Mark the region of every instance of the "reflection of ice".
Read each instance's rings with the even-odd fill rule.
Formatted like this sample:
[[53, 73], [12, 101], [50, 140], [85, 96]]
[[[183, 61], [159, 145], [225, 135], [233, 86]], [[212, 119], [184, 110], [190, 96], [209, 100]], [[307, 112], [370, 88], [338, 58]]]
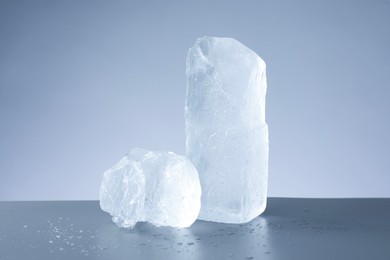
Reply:
[[[265, 213], [246, 224], [227, 224], [202, 221], [196, 221], [190, 228], [184, 229], [162, 227], [158, 228], [146, 223], [140, 223], [132, 230], [121, 229], [113, 225], [108, 215], [102, 213], [97, 202], [73, 202], [37, 203], [35, 207], [50, 206], [56, 210], [44, 213], [46, 218], [32, 218], [30, 213], [28, 221], [23, 219], [24, 215], [12, 214], [19, 220], [9, 227], [10, 220], [0, 221], [0, 245], [1, 259], [157, 259], [298, 259], [303, 259], [302, 254], [311, 254], [309, 259], [331, 259], [325, 255], [318, 258], [318, 252], [323, 252], [324, 248], [331, 252], [332, 246], [354, 241], [377, 250], [377, 245], [368, 243], [369, 239], [362, 234], [373, 234], [378, 230], [382, 231], [376, 235], [386, 243], [388, 236], [388, 214], [373, 223], [369, 216], [380, 216], [387, 213], [380, 204], [373, 204], [370, 212], [362, 210], [361, 204], [371, 206], [366, 201], [356, 200], [321, 200], [299, 199], [271, 199]], [[357, 255], [354, 250], [350, 253]], [[15, 206], [22, 205], [18, 202]], [[360, 215], [355, 214], [360, 210]]]
[[189, 228], [183, 229], [164, 227], [157, 228], [147, 223], [140, 223], [132, 230], [123, 230], [109, 224], [98, 231], [96, 245], [109, 247], [107, 251], [101, 253], [101, 256], [114, 257], [119, 257], [131, 249], [131, 255], [137, 256], [141, 256], [146, 259], [159, 259], [168, 257], [170, 259], [206, 259], [211, 255], [216, 259], [234, 258], [246, 259], [261, 254], [267, 254], [270, 250], [268, 247], [268, 240], [269, 226], [266, 219], [262, 217], [258, 217], [250, 223], [238, 225], [217, 223], [202, 221], [197, 221]]
[[251, 259], [255, 256], [265, 253], [268, 249], [262, 245], [268, 245], [268, 229], [267, 218], [259, 217], [249, 223], [238, 225], [217, 223], [201, 221], [197, 221], [191, 228], [195, 236], [199, 238], [198, 242], [199, 246], [200, 256], [204, 259], [211, 255], [216, 258], [230, 258]]
[[[189, 259], [201, 259], [198, 253], [202, 251], [199, 247], [199, 238], [193, 234], [192, 229], [186, 228], [182, 229], [169, 227], [160, 227], [158, 228], [148, 223], [139, 223], [131, 230], [120, 229], [113, 225], [107, 225], [98, 231], [96, 244], [108, 247], [107, 251], [102, 253], [100, 256], [114, 259], [117, 257], [119, 258], [125, 254], [129, 255], [130, 260], [131, 256], [140, 257], [144, 259], [164, 259], [167, 257], [170, 259]], [[129, 248], [131, 252], [129, 254]]]

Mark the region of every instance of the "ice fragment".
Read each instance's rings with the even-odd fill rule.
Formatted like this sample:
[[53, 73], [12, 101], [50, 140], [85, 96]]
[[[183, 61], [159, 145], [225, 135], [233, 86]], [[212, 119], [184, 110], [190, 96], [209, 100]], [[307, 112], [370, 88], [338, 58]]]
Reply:
[[200, 205], [201, 189], [198, 174], [196, 169], [186, 157], [175, 154], [171, 152], [164, 152], [148, 151], [136, 148], [132, 150], [115, 165], [104, 173], [103, 179], [100, 190], [100, 205], [103, 210], [111, 214], [114, 222], [121, 227], [131, 228], [138, 222], [149, 222], [157, 226], [189, 227], [196, 219], [200, 209]]

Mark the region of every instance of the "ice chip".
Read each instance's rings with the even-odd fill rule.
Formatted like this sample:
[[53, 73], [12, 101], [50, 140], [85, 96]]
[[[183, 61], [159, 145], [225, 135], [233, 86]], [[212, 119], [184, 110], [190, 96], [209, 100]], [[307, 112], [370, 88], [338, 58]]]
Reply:
[[266, 66], [263, 60], [254, 52], [235, 39], [229, 38], [202, 37], [189, 49], [186, 66], [187, 82], [185, 108], [186, 152], [188, 157], [197, 168], [202, 188], [202, 205], [199, 218], [203, 220], [231, 223], [243, 223], [251, 220], [263, 212], [266, 206], [268, 169], [268, 127], [265, 121], [265, 99], [267, 86], [266, 79]]
[[132, 228], [138, 222], [148, 222], [158, 226], [189, 227], [197, 218], [199, 213], [201, 200], [201, 189], [198, 174], [196, 169], [186, 157], [170, 152], [149, 151], [142, 149], [134, 148], [115, 165], [104, 173], [103, 179], [100, 190], [100, 205], [103, 210], [111, 214], [113, 220], [119, 227]]

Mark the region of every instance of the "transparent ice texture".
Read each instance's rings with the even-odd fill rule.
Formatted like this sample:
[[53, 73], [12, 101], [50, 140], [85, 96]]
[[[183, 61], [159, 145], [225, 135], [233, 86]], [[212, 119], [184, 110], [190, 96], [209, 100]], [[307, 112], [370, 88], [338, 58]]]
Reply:
[[198, 170], [202, 188], [202, 204], [199, 219], [218, 222], [233, 223], [243, 223], [251, 220], [263, 212], [266, 207], [268, 168], [268, 127], [265, 121], [265, 99], [267, 87], [265, 62], [253, 51], [234, 39], [230, 38], [200, 37], [189, 50], [186, 65], [187, 83], [185, 107], [186, 141], [186, 154]]
[[104, 173], [103, 179], [100, 190], [100, 205], [103, 210], [111, 214], [114, 222], [120, 227], [131, 228], [138, 222], [149, 222], [157, 226], [188, 227], [197, 219], [199, 213], [201, 200], [201, 188], [197, 171], [193, 165], [186, 157], [170, 152], [147, 151], [143, 149], [134, 148], [115, 165]]

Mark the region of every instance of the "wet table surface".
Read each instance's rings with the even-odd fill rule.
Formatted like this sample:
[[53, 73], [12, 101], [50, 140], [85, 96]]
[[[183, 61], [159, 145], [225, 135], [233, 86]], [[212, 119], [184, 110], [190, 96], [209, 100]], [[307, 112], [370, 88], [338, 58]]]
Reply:
[[315, 199], [269, 198], [266, 212], [249, 223], [238, 225], [196, 221], [190, 228], [182, 229], [163, 227], [155, 227], [146, 223], [140, 223], [132, 230], [118, 228], [112, 223], [109, 215], [101, 211], [98, 201], [5, 202], [0, 202], [0, 259], [127, 259], [272, 259], [386, 259], [390, 259], [390, 199]]

